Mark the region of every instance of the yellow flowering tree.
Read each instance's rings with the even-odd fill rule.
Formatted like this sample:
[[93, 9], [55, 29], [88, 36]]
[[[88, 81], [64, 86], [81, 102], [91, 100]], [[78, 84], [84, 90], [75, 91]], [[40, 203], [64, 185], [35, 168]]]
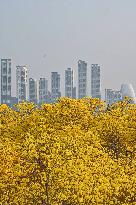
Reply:
[[135, 117], [136, 107], [127, 103], [126, 101], [115, 104], [108, 109], [103, 101], [97, 99], [87, 98], [76, 100], [68, 98], [62, 98], [55, 104], [45, 104], [38, 108], [33, 103], [22, 103], [16, 106], [15, 111], [5, 106], [0, 107], [0, 132], [1, 136], [0, 141], [0, 198], [1, 204], [33, 204], [38, 205], [42, 204], [51, 205], [76, 205], [83, 204], [87, 205], [94, 204], [135, 204], [135, 186], [136, 182], [135, 165], [135, 130], [136, 126], [135, 121]]

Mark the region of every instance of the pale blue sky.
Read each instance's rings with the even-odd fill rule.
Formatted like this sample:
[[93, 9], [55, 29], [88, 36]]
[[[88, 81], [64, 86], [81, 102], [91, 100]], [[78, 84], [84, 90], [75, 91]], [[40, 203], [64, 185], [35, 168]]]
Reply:
[[[90, 67], [92, 63], [97, 63], [101, 65], [102, 85], [102, 89], [108, 88], [119, 89], [121, 83], [132, 83], [136, 91], [136, 83], [135, 79], [136, 73], [136, 0], [0, 0], [0, 58], [12, 58], [13, 81], [15, 81], [15, 66], [19, 64], [28, 65], [29, 71], [29, 76], [38, 79], [41, 77], [47, 77], [50, 81], [50, 75], [51, 71], [58, 71], [61, 75], [61, 82], [62, 92], [64, 95], [64, 70], [68, 67], [72, 67], [77, 75], [77, 63], [78, 59], [85, 60], [88, 64], [88, 94], [90, 94]], [[15, 94], [15, 89], [13, 89], [13, 94]]]

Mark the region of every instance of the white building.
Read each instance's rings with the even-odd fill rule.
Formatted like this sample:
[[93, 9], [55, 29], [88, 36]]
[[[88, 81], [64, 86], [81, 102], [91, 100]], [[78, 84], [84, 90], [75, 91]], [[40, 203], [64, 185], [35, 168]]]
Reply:
[[87, 96], [87, 63], [85, 61], [79, 60], [78, 63], [78, 98], [82, 98]]
[[37, 92], [37, 80], [32, 78], [29, 78], [29, 102], [34, 102], [36, 105], [38, 103]]
[[11, 59], [1, 59], [1, 104], [5, 104], [10, 105], [11, 101]]
[[136, 98], [134, 90], [132, 84], [122, 84], [121, 87], [121, 91], [123, 99], [125, 96], [126, 96], [132, 99], [134, 104], [135, 102], [136, 104]]
[[91, 94], [92, 98], [97, 98], [101, 99], [101, 89], [100, 74], [100, 66], [97, 64], [92, 64], [91, 67]]
[[28, 97], [28, 93], [27, 82], [27, 67], [25, 66], [16, 66], [16, 87], [17, 85], [16, 91], [16, 95], [18, 99], [18, 102], [26, 101]]

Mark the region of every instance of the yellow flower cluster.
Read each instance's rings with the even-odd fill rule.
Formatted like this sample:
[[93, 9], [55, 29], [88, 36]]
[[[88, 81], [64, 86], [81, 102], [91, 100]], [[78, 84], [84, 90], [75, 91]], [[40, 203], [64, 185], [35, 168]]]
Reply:
[[85, 98], [76, 100], [68, 98], [62, 98], [55, 104], [43, 104], [40, 108], [32, 103], [21, 103], [13, 109], [9, 108], [5, 105], [0, 105], [0, 204], [7, 205], [13, 204], [16, 205], [71, 205], [89, 205], [94, 204], [105, 205], [112, 204], [131, 205], [135, 205], [136, 199], [135, 191], [136, 183], [136, 174], [135, 170], [136, 164], [135, 154], [136, 146], [136, 105], [130, 104], [128, 100], [114, 104], [107, 108], [105, 103], [99, 99]]

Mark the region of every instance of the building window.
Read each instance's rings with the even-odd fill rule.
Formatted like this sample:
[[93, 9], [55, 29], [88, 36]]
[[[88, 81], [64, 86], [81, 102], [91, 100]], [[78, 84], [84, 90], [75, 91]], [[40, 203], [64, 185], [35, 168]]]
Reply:
[[8, 83], [11, 83], [11, 77], [8, 77]]

